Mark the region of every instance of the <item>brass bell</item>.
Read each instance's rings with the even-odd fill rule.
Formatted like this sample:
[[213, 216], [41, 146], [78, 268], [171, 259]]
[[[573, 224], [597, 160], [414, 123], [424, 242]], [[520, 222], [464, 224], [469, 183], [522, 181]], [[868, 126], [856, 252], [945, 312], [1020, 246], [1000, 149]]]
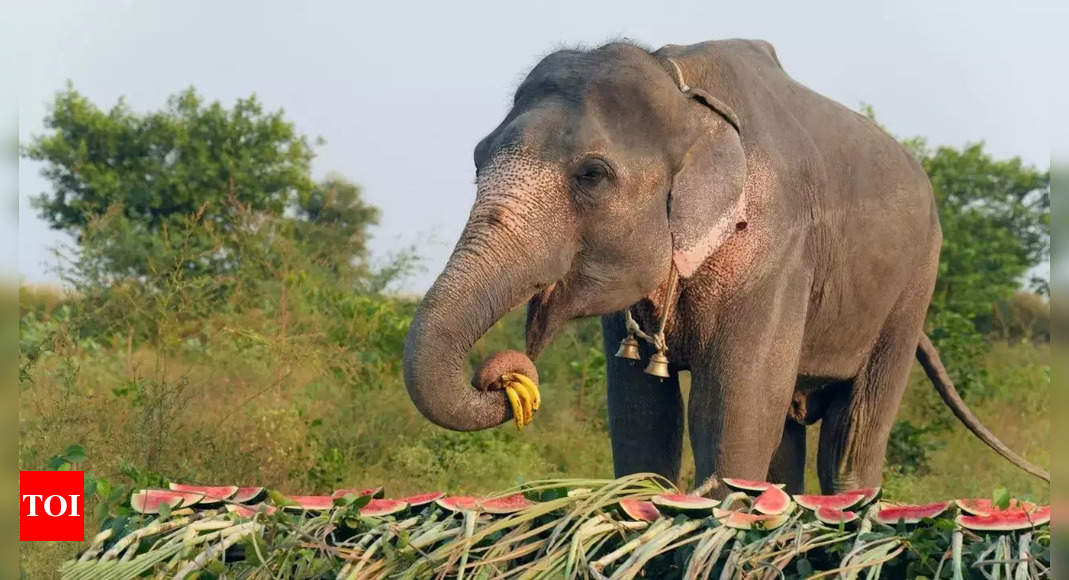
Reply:
[[667, 357], [663, 351], [658, 351], [651, 356], [649, 363], [645, 369], [644, 373], [662, 378], [666, 378], [670, 377], [668, 370], [668, 361]]
[[621, 340], [618, 350], [615, 355], [616, 357], [631, 360], [641, 360], [638, 341], [634, 336], [630, 334]]

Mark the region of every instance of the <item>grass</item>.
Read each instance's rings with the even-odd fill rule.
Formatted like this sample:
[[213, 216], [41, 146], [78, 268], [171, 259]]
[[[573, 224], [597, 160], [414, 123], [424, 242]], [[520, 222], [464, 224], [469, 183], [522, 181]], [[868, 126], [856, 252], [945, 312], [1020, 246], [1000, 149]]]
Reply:
[[[105, 479], [153, 482], [154, 473], [185, 482], [268, 485], [286, 492], [319, 493], [342, 487], [383, 485], [392, 496], [437, 489], [478, 494], [546, 478], [604, 478], [612, 476], [611, 454], [605, 425], [604, 368], [597, 323], [589, 320], [570, 325], [539, 361], [545, 403], [532, 425], [520, 433], [511, 425], [476, 433], [452, 433], [432, 426], [412, 406], [401, 382], [399, 360], [406, 311], [362, 303], [344, 318], [346, 327], [338, 330], [335, 313], [295, 307], [288, 311], [290, 335], [283, 349], [278, 345], [278, 313], [268, 308], [236, 314], [220, 313], [153, 346], [146, 341], [130, 344], [124, 336], [77, 337], [62, 310], [64, 301], [41, 291], [23, 297], [19, 469], [39, 469], [70, 444], [83, 445], [89, 458], [78, 467]], [[1045, 346], [998, 344], [988, 358], [989, 379], [983, 392], [969, 398], [976, 412], [1009, 445], [1040, 465], [1049, 466], [1049, 349]], [[995, 487], [1007, 487], [1015, 494], [1048, 501], [1049, 489], [992, 453], [956, 423], [950, 431], [938, 435], [945, 447], [930, 453], [929, 469], [905, 475], [889, 467], [885, 487], [899, 501], [919, 501], [989, 495]], [[29, 578], [48, 578], [79, 544], [22, 544], [21, 565]], [[948, 414], [920, 373], [916, 372], [900, 417], [924, 425]], [[473, 360], [500, 348], [520, 346], [522, 318], [514, 312], [476, 346]], [[683, 484], [694, 476], [688, 451]], [[87, 521], [87, 538], [96, 533], [96, 521]]]

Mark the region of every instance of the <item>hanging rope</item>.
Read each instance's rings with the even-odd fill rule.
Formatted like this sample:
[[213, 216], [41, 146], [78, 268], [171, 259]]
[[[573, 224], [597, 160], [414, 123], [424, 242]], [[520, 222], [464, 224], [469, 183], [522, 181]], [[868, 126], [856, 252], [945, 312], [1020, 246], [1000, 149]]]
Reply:
[[631, 307], [625, 308], [625, 324], [627, 332], [645, 341], [661, 352], [666, 352], [667, 348], [665, 336], [665, 328], [675, 303], [674, 299], [678, 283], [678, 278], [674, 260], [671, 266], [665, 295], [663, 299], [661, 310], [662, 314], [660, 318], [657, 331], [652, 335], [646, 334], [632, 316]]

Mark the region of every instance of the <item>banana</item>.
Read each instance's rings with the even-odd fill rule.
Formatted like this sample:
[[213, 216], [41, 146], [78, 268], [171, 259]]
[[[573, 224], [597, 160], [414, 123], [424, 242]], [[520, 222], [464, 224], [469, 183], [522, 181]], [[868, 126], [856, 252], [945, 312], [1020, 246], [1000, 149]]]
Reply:
[[523, 407], [525, 419], [525, 425], [530, 423], [533, 419], [532, 397], [523, 384], [516, 381], [510, 381], [509, 384], [517, 393], [519, 399]]
[[540, 391], [537, 385], [527, 376], [519, 373], [510, 373], [509, 379], [523, 384], [527, 390], [532, 402], [532, 407], [535, 411], [539, 409], [541, 400]]
[[511, 405], [516, 425], [518, 429], [522, 428], [524, 425], [524, 411], [521, 403], [515, 389], [507, 382], [504, 390]]

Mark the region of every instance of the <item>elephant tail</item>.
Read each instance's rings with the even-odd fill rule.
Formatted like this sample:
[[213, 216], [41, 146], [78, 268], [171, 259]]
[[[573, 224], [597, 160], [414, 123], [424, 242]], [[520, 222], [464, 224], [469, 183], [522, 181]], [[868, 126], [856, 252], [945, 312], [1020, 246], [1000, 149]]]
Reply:
[[1050, 483], [1051, 479], [1050, 474], [1022, 457], [1007, 446], [976, 417], [959, 395], [939, 357], [937, 350], [926, 335], [922, 333], [919, 342], [916, 354], [918, 360], [938, 393], [957, 418], [975, 435], [996, 452], [1023, 470]]

